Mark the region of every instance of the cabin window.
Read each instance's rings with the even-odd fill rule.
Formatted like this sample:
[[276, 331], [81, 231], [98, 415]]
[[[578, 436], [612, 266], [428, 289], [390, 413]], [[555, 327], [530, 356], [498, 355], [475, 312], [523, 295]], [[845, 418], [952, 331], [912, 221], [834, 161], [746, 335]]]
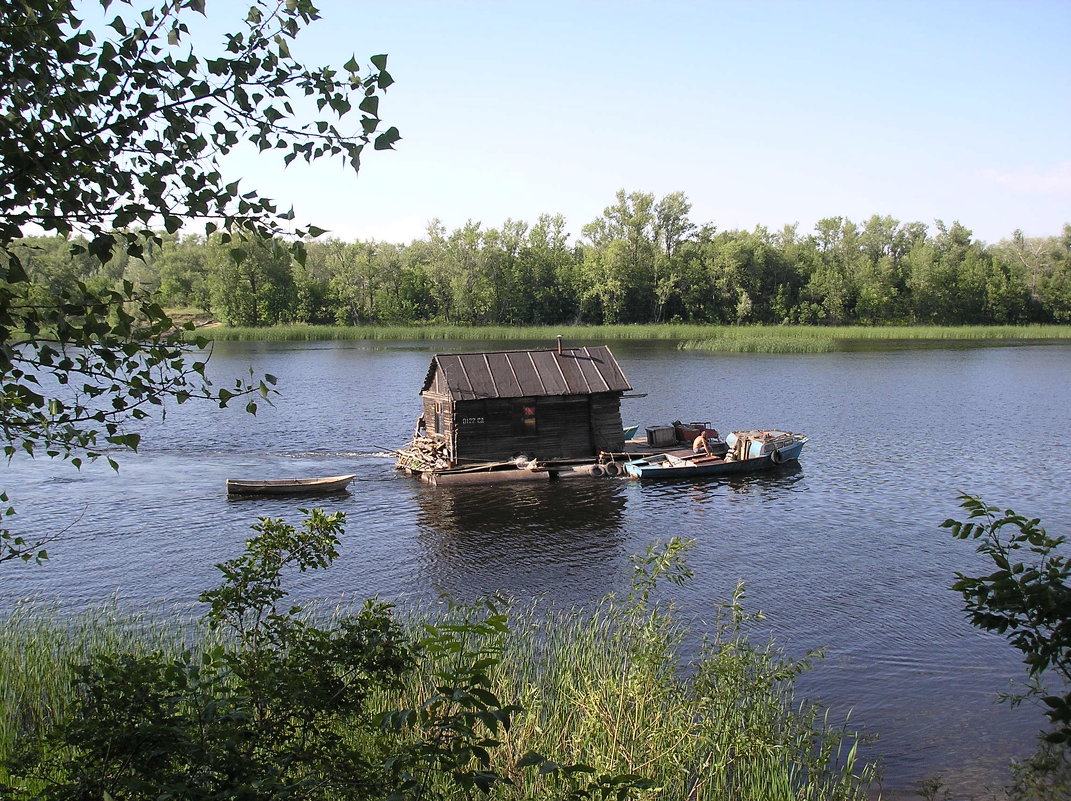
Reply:
[[538, 436], [537, 407], [535, 399], [527, 399], [515, 403], [514, 408], [515, 434], [522, 436]]
[[435, 433], [442, 435], [444, 433], [443, 414], [443, 405], [441, 402], [437, 402], [435, 408]]

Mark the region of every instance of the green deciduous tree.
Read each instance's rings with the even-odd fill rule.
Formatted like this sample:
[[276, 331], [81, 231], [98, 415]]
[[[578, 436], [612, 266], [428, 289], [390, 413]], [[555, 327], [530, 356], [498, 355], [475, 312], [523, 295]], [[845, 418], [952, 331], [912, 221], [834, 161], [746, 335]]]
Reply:
[[253, 327], [291, 322], [296, 304], [292, 249], [277, 239], [242, 234], [225, 240], [218, 234], [213, 236], [208, 249], [208, 265], [211, 277], [209, 281], [213, 309], [231, 325]]
[[1017, 294], [1024, 289], [1028, 293], [1030, 302], [1019, 313], [1040, 313], [1054, 322], [1066, 322], [1071, 320], [1071, 224], [1065, 224], [1062, 236], [1025, 238], [1022, 231], [1015, 231], [1011, 239], [1002, 241], [991, 249], [992, 254], [1002, 262], [1004, 270], [1015, 284]]
[[561, 322], [574, 319], [579, 311], [575, 255], [569, 244], [565, 218], [561, 215], [542, 214], [531, 228], [520, 252], [515, 270], [516, 289], [515, 308], [519, 321], [537, 324]]
[[697, 227], [687, 218], [691, 210], [691, 204], [684, 192], [674, 192], [662, 198], [655, 206], [655, 217], [654, 232], [659, 249], [654, 258], [653, 283], [655, 299], [654, 322], [661, 322], [666, 318], [668, 308], [680, 308], [680, 295], [684, 270], [678, 250]]
[[[136, 448], [139, 438], [122, 427], [169, 400], [208, 399], [224, 405], [235, 396], [267, 391], [263, 382], [238, 381], [233, 388], [215, 388], [205, 378], [205, 360], [191, 357], [161, 306], [128, 281], [115, 284], [116, 274], [99, 283], [84, 275], [48, 283], [47, 293], [31, 280], [35, 265], [18, 242], [24, 234], [39, 231], [79, 237], [70, 244], [71, 255], [103, 265], [114, 256], [141, 258], [147, 242], [160, 242], [153, 225], [173, 232], [198, 220], [227, 243], [235, 230], [250, 236], [273, 236], [292, 215], [227, 173], [220, 159], [242, 143], [279, 155], [285, 163], [336, 156], [356, 171], [365, 145], [388, 149], [400, 138], [394, 127], [378, 133], [380, 95], [392, 81], [383, 55], [373, 57], [366, 71], [353, 58], [340, 68], [308, 68], [290, 56], [290, 43], [319, 13], [309, 0], [256, 1], [214, 50], [192, 43], [188, 20], [204, 12], [205, 0], [175, 0], [135, 13], [128, 3], [19, 0], [0, 11], [0, 212], [0, 417], [6, 454], [43, 451], [51, 456], [94, 457], [103, 439], [114, 445]], [[360, 117], [355, 133], [339, 127], [352, 111]], [[312, 105], [324, 116], [310, 120], [303, 111]], [[84, 20], [104, 16], [95, 28]], [[311, 227], [297, 234], [319, 234]]]
[[206, 312], [211, 308], [208, 270], [206, 262], [206, 243], [203, 237], [192, 235], [180, 238], [177, 234], [163, 237], [163, 246], [159, 248], [151, 262], [152, 267], [157, 271], [161, 301], [169, 307], [195, 308]]

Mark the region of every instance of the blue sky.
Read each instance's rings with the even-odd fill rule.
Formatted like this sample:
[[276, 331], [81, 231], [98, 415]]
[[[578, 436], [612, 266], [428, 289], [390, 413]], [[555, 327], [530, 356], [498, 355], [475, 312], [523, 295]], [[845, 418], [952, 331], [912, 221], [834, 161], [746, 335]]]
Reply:
[[[860, 222], [875, 213], [906, 221], [958, 220], [986, 242], [996, 242], [1020, 228], [1029, 236], [1058, 234], [1071, 214], [1071, 1], [1060, 2], [542, 2], [357, 2], [320, 0], [322, 19], [303, 34], [293, 52], [307, 62], [340, 64], [386, 52], [394, 79], [380, 112], [404, 136], [394, 153], [369, 153], [357, 179], [336, 163], [275, 169], [264, 157], [236, 162], [250, 183], [338, 237], [406, 242], [423, 236], [427, 221], [438, 216], [449, 230], [472, 220], [496, 228], [507, 218], [532, 222], [542, 213], [562, 213], [574, 237], [612, 201], [617, 190], [688, 194], [694, 223], [713, 223], [721, 230], [797, 223], [804, 234], [822, 217], [841, 216]], [[208, 3], [208, 15], [229, 14], [232, 3]]]

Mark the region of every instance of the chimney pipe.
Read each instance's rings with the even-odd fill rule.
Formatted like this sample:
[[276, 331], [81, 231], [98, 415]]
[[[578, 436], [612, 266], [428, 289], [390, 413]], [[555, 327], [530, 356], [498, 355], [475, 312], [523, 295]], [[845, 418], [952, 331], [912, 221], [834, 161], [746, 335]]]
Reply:
[[562, 339], [562, 335], [557, 335], [557, 351], [559, 355], [563, 355]]

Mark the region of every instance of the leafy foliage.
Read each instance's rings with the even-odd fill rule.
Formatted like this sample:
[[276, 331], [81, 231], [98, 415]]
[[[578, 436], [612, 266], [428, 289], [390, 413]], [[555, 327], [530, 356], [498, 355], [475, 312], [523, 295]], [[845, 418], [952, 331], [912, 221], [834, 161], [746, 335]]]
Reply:
[[344, 517], [313, 510], [299, 531], [279, 520], [261, 519], [244, 555], [218, 566], [225, 579], [219, 588], [201, 596], [209, 603], [208, 624], [226, 631], [228, 645], [173, 657], [158, 651], [144, 655], [124, 652], [102, 655], [78, 671], [73, 707], [65, 722], [28, 744], [8, 770], [21, 781], [6, 789], [7, 797], [150, 799], [173, 797], [195, 799], [375, 797], [390, 783], [386, 769], [370, 760], [358, 733], [375, 730], [374, 714], [366, 707], [370, 692], [391, 684], [412, 665], [412, 654], [388, 605], [370, 601], [358, 614], [341, 618], [330, 628], [319, 627], [302, 618], [300, 606], [281, 610], [277, 604], [285, 595], [280, 584], [285, 569], [305, 570], [326, 567], [334, 557]]
[[[48, 559], [46, 547], [51, 538], [29, 541], [24, 537], [14, 533], [5, 527], [0, 527], [0, 563], [12, 560], [20, 560], [26, 562], [34, 561], [39, 564]], [[0, 515], [7, 517], [16, 514], [13, 506], [9, 505], [6, 493], [0, 492]]]
[[[32, 266], [43, 246], [21, 240], [28, 229], [70, 237], [69, 258], [83, 267], [123, 259], [143, 259], [164, 240], [154, 227], [172, 234], [197, 220], [241, 261], [242, 251], [231, 237], [273, 237], [293, 215], [226, 174], [220, 159], [242, 144], [280, 155], [284, 162], [338, 157], [355, 172], [365, 145], [387, 150], [400, 138], [394, 127], [378, 133], [380, 95], [392, 82], [382, 54], [364, 71], [352, 57], [341, 69], [307, 67], [290, 56], [290, 42], [320, 14], [309, 0], [254, 0], [246, 15], [213, 52], [194, 45], [188, 21], [205, 10], [204, 0], [175, 0], [135, 13], [130, 3], [22, 0], [5, 5], [0, 23], [0, 177], [0, 422], [7, 459], [19, 451], [70, 459], [75, 466], [101, 455], [105, 447], [137, 449], [140, 435], [128, 427], [168, 401], [207, 400], [223, 406], [241, 397], [252, 414], [274, 378], [236, 380], [232, 386], [216, 387], [206, 378], [206, 358], [194, 355], [204, 341], [187, 342], [157, 301], [132, 280], [51, 272], [35, 281]], [[44, 557], [39, 546], [2, 529], [0, 558]], [[358, 130], [349, 134], [339, 126], [351, 113], [359, 117]], [[303, 259], [304, 245], [299, 240], [288, 247], [288, 258]], [[298, 238], [323, 233], [312, 227], [296, 231]]]
[[873, 778], [872, 768], [857, 761], [854, 735], [829, 725], [791, 696], [792, 681], [810, 661], [786, 658], [776, 647], [752, 647], [743, 630], [762, 615], [744, 611], [742, 586], [722, 609], [715, 631], [693, 664], [680, 662], [685, 627], [670, 603], [652, 601], [659, 579], [684, 580], [686, 541], [674, 540], [634, 560], [633, 588], [627, 599], [608, 598], [598, 609], [530, 615], [496, 598], [469, 605], [447, 604], [444, 612], [400, 625], [389, 605], [371, 600], [356, 612], [325, 617], [288, 605], [284, 585], [295, 572], [323, 569], [335, 558], [343, 517], [312, 510], [298, 529], [278, 520], [261, 519], [241, 555], [219, 565], [222, 583], [200, 596], [210, 606], [195, 647], [182, 624], [132, 629], [110, 617], [100, 623], [61, 621], [20, 614], [0, 624], [9, 657], [26, 668], [0, 680], [0, 798], [225, 799], [394, 799], [401, 801], [481, 797], [621, 801], [655, 791], [663, 798], [730, 797], [748, 801], [776, 798], [858, 801]]
[[[205, 362], [187, 359], [172, 322], [157, 303], [126, 280], [104, 291], [76, 281], [49, 287], [34, 284], [23, 265], [24, 250], [13, 245], [28, 224], [64, 235], [85, 235], [72, 245], [72, 255], [88, 253], [104, 263], [118, 250], [131, 257], [143, 257], [147, 243], [162, 243], [150, 226], [161, 224], [170, 233], [189, 220], [206, 219], [206, 233], [221, 229], [220, 242], [229, 243], [232, 230], [271, 237], [292, 213], [280, 213], [273, 202], [226, 180], [217, 160], [244, 142], [264, 151], [284, 151], [284, 161], [340, 156], [354, 171], [379, 125], [379, 94], [392, 83], [384, 56], [375, 56], [365, 76], [352, 58], [342, 70], [305, 67], [290, 56], [289, 44], [319, 13], [308, 0], [277, 4], [258, 0], [250, 8], [241, 31], [225, 34], [222, 52], [201, 55], [191, 44], [187, 16], [204, 12], [204, 0], [170, 1], [130, 19], [116, 14], [104, 32], [93, 30], [77, 15], [74, 3], [33, 1], [10, 6], [0, 32], [0, 82], [12, 89], [0, 101], [0, 407], [8, 457], [19, 447], [32, 454], [40, 443], [52, 457], [82, 451], [94, 457], [102, 435], [110, 445], [137, 449], [138, 435], [120, 431], [121, 423], [168, 399], [208, 398], [224, 405], [238, 395], [267, 394], [265, 383], [237, 382], [234, 389], [213, 389], [205, 376]], [[349, 135], [327, 120], [302, 121], [306, 103], [341, 120], [358, 105], [361, 131]], [[399, 136], [393, 128], [375, 138], [375, 147], [389, 148]], [[232, 248], [236, 263], [244, 257], [241, 248]]]
[[[299, 530], [277, 519], [260, 519], [242, 555], [218, 565], [223, 583], [200, 596], [210, 607], [205, 619], [220, 644], [176, 655], [120, 649], [97, 654], [77, 670], [71, 706], [55, 725], [26, 740], [0, 771], [0, 798], [143, 800], [164, 798], [203, 799], [447, 799], [514, 783], [496, 768], [493, 756], [519, 707], [501, 703], [490, 681], [501, 660], [501, 638], [507, 633], [506, 616], [491, 602], [455, 608], [445, 622], [424, 626], [424, 637], [412, 640], [384, 602], [368, 601], [356, 615], [342, 615], [320, 625], [299, 606], [284, 606], [286, 574], [326, 568], [335, 558], [345, 516], [313, 509]], [[562, 777], [570, 799], [626, 799], [646, 783], [638, 776], [605, 774], [582, 782], [590, 768], [556, 763], [530, 752], [516, 769], [539, 765], [542, 776]], [[428, 669], [434, 691], [414, 705], [382, 709], [383, 699], [402, 699], [403, 680], [417, 669]]]
[[[986, 505], [975, 496], [961, 495], [961, 505], [968, 513], [966, 522], [947, 519], [942, 525], [958, 538], [979, 541], [978, 550], [992, 561], [995, 570], [987, 575], [973, 576], [958, 573], [953, 588], [962, 595], [970, 622], [978, 628], [1004, 635], [1023, 656], [1032, 683], [1026, 694], [1012, 698], [1038, 697], [1047, 709], [1046, 714], [1056, 728], [1045, 737], [1050, 743], [1071, 745], [1071, 573], [1071, 563], [1066, 552], [1066, 537], [1048, 535], [1038, 519], [1029, 519], [1012, 511]], [[1044, 688], [1042, 679], [1055, 676], [1062, 688], [1052, 694]]]
[[[291, 218], [270, 200], [225, 179], [217, 161], [242, 143], [281, 154], [284, 162], [337, 156], [356, 171], [364, 145], [388, 149], [400, 138], [394, 127], [372, 138], [379, 126], [380, 93], [392, 83], [383, 55], [374, 56], [366, 74], [352, 57], [342, 69], [305, 67], [290, 55], [290, 42], [320, 14], [309, 0], [251, 3], [241, 29], [224, 34], [221, 50], [206, 53], [194, 47], [187, 20], [192, 13], [204, 14], [205, 0], [167, 2], [135, 14], [113, 16], [104, 30], [92, 30], [72, 2], [29, 0], [8, 7], [0, 47], [0, 80], [10, 90], [0, 102], [0, 241], [11, 242], [29, 222], [61, 234], [90, 231], [89, 251], [105, 260], [117, 244], [134, 254], [142, 249], [137, 233], [127, 230], [159, 221], [171, 233], [191, 218], [214, 218], [230, 226], [273, 232], [277, 220]], [[354, 111], [360, 114], [360, 131], [344, 133], [336, 123]], [[308, 104], [335, 119], [304, 120]], [[110, 15], [111, 0], [101, 0], [101, 12]]]
[[[592, 222], [579, 242], [571, 241], [561, 215], [542, 215], [534, 224], [508, 219], [494, 228], [471, 221], [450, 232], [434, 220], [425, 237], [405, 244], [329, 239], [306, 242], [300, 262], [281, 240], [253, 242], [237, 237], [162, 236], [163, 247], [148, 249], [140, 259], [113, 260], [94, 280], [141, 281], [158, 288], [167, 306], [198, 306], [234, 327], [303, 324], [375, 325], [417, 323], [480, 325], [620, 324], [817, 325], [829, 327], [918, 323], [964, 326], [1071, 322], [1071, 226], [1060, 236], [983, 245], [957, 224], [929, 236], [925, 225], [876, 216], [860, 224], [839, 217], [822, 220], [809, 235], [794, 228], [719, 231], [712, 225], [697, 227], [688, 218], [688, 200], [676, 192], [649, 206], [653, 196], [634, 192], [609, 210], [615, 219]], [[24, 257], [36, 284], [83, 277], [85, 265], [75, 256], [60, 264], [46, 240], [36, 239], [43, 255]]]
[[509, 730], [513, 715], [522, 711], [517, 705], [503, 705], [491, 688], [490, 673], [499, 665], [500, 641], [508, 629], [506, 616], [488, 600], [471, 607], [452, 607], [453, 619], [438, 625], [428, 625], [416, 646], [431, 668], [433, 691], [420, 705], [388, 712], [381, 718], [384, 730], [413, 733], [415, 745], [392, 756], [388, 763], [401, 780], [394, 797], [422, 797], [434, 786], [436, 777], [448, 776], [457, 787], [467, 792], [474, 789], [489, 793], [497, 783], [512, 783], [493, 769], [491, 752], [502, 744], [498, 734]]

